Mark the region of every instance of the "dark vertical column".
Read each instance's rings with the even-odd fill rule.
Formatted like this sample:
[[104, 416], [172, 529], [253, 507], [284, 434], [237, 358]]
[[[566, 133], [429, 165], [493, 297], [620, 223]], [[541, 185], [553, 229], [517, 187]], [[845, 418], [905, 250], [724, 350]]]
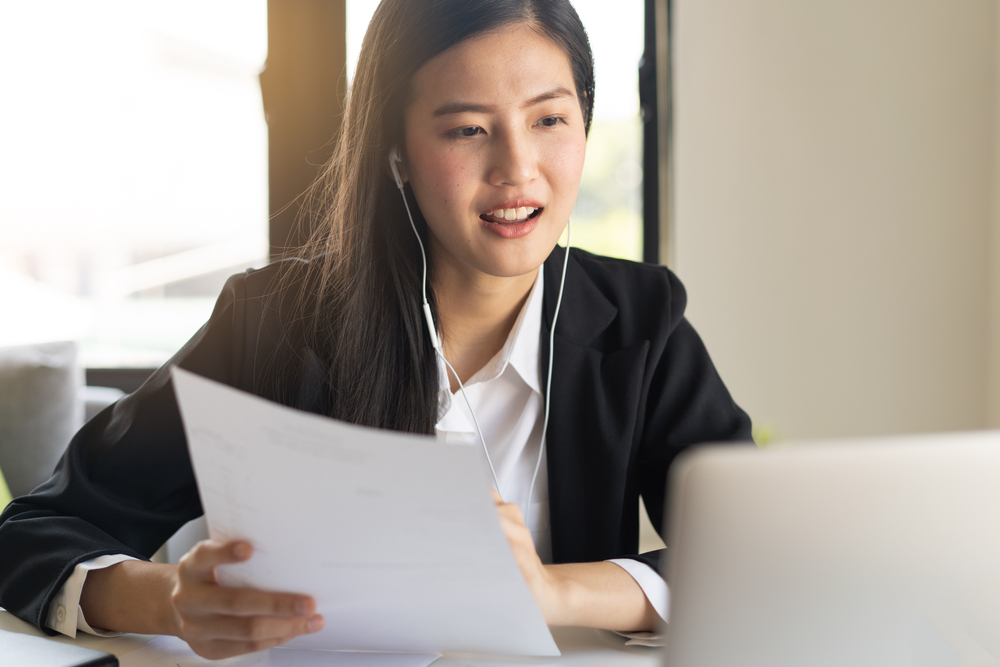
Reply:
[[330, 157], [340, 129], [346, 92], [346, 0], [268, 0], [268, 54], [265, 69], [260, 76], [265, 113], [269, 134], [270, 250], [272, 259], [303, 243], [311, 230], [295, 227], [298, 208], [295, 200], [314, 180], [320, 168]]
[[660, 208], [659, 195], [659, 161], [658, 140], [656, 39], [655, 0], [644, 0], [644, 51], [639, 68], [639, 83], [640, 105], [643, 133], [643, 148], [642, 165], [643, 173], [642, 190], [643, 232], [643, 261], [649, 263], [659, 263], [660, 233], [659, 212]]
[[673, 103], [672, 50], [672, 0], [655, 0], [656, 70], [656, 80], [658, 159], [657, 173], [658, 179], [659, 222], [659, 263], [673, 267], [676, 251], [674, 242], [673, 173]]

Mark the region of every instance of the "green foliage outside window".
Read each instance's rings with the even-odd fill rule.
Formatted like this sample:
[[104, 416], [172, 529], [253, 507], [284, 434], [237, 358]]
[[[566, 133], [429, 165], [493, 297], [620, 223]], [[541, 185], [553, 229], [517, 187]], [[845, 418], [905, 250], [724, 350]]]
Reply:
[[572, 219], [572, 245], [595, 253], [640, 261], [642, 257], [642, 222], [641, 193], [642, 181], [641, 158], [641, 123], [638, 117], [595, 121], [588, 139], [586, 160], [579, 193]]

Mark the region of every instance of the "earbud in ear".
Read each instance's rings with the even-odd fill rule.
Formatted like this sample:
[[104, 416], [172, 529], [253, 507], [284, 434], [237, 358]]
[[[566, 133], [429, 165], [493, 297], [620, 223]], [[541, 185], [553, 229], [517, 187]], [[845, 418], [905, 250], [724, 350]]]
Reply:
[[429, 336], [434, 349], [441, 353], [442, 347], [436, 328], [426, 294], [427, 272], [427, 261], [423, 242], [417, 230], [405, 195], [403, 182], [397, 164], [402, 162], [399, 156], [397, 147], [393, 145], [388, 154], [389, 165], [397, 186], [402, 195], [410, 225], [420, 247], [423, 269], [422, 288], [423, 308]]
[[389, 152], [389, 165], [396, 184], [399, 189], [402, 190], [404, 186], [397, 164], [402, 162], [398, 154], [398, 150], [396, 146], [393, 146]]

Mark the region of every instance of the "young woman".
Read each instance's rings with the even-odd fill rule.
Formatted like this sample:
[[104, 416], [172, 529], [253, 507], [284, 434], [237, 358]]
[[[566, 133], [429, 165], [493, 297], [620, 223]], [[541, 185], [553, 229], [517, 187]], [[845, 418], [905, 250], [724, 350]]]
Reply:
[[[365, 38], [338, 148], [307, 206], [317, 233], [299, 257], [230, 278], [207, 325], [169, 362], [274, 400], [360, 424], [421, 433], [475, 433], [489, 453], [499, 487], [498, 514], [520, 568], [548, 622], [633, 631], [653, 628], [667, 592], [657, 572], [659, 554], [638, 554], [638, 496], [661, 524], [667, 468], [681, 448], [701, 441], [750, 440], [750, 421], [731, 399], [694, 330], [683, 317], [684, 289], [668, 270], [556, 247], [577, 196], [594, 99], [592, 57], [583, 27], [567, 0], [382, 0]], [[179, 527], [202, 512], [166, 366], [138, 390], [88, 423], [74, 439], [51, 480], [7, 508], [0, 524], [0, 605], [42, 628], [72, 633], [78, 628], [179, 635], [203, 656], [220, 657], [266, 648], [323, 627], [308, 591], [286, 594], [216, 586], [215, 567], [252, 557], [252, 544], [203, 541], [174, 566], [145, 561]]]

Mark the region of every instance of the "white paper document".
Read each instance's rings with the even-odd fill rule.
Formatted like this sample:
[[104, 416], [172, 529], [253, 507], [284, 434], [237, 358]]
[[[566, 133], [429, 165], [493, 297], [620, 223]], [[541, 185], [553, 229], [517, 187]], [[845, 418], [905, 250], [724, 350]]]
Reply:
[[365, 428], [294, 410], [175, 368], [172, 375], [203, 508], [214, 539], [246, 539], [254, 545], [254, 556], [247, 562], [218, 568], [221, 584], [309, 594], [315, 598], [326, 625], [320, 633], [294, 639], [288, 647], [429, 653], [451, 652], [551, 656], [560, 653], [515, 561], [489, 496], [490, 478], [476, 447], [440, 443], [432, 437]]

